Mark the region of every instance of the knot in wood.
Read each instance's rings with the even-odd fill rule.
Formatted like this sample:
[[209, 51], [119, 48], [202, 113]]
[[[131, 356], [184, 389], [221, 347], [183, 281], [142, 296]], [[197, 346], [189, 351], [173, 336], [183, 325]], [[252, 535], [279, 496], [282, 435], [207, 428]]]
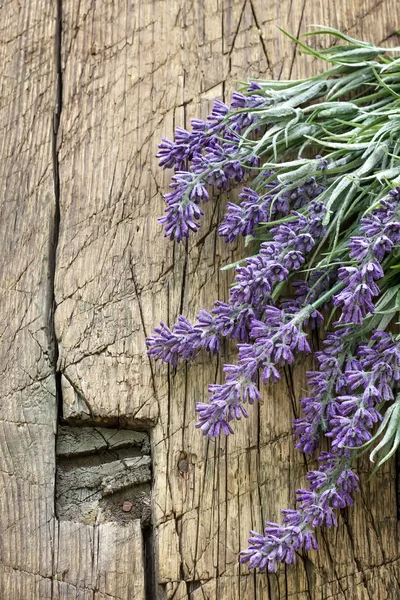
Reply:
[[185, 459], [181, 459], [178, 464], [178, 468], [181, 473], [185, 473], [188, 472], [189, 464], [188, 466], [188, 461]]

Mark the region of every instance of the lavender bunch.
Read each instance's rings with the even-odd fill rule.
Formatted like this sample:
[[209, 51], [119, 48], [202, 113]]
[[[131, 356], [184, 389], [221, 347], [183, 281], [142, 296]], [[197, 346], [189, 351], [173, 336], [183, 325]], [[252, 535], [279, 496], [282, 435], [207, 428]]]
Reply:
[[357, 457], [368, 451], [376, 469], [393, 455], [400, 443], [400, 340], [386, 331], [400, 309], [400, 154], [399, 61], [386, 50], [352, 38], [328, 27], [314, 34], [332, 34], [340, 43], [319, 53], [295, 39], [303, 51], [331, 64], [329, 68], [315, 77], [297, 81], [254, 81], [233, 94], [229, 106], [217, 99], [207, 120], [192, 120], [190, 131], [178, 127], [173, 141], [164, 138], [159, 148], [160, 166], [175, 169], [169, 193], [165, 195], [166, 213], [160, 220], [168, 237], [178, 242], [199, 230], [203, 203], [240, 184], [237, 202], [231, 197], [218, 231], [228, 244], [244, 235], [247, 255], [234, 265], [235, 276], [227, 301], [216, 300], [208, 311], [201, 309], [193, 324], [182, 314], [171, 328], [163, 322], [147, 340], [149, 356], [176, 366], [179, 360], [194, 360], [200, 351], [219, 353], [223, 337], [237, 342], [237, 363], [223, 365], [224, 382], [209, 384], [210, 401], [196, 404], [197, 426], [208, 438], [234, 434], [234, 423], [248, 416], [248, 406], [262, 400], [258, 383], [279, 382], [283, 366], [292, 364], [300, 353], [311, 353], [310, 330], [325, 331], [321, 349], [314, 353], [316, 368], [307, 374], [309, 393], [299, 400], [303, 415], [293, 422], [297, 450], [313, 455], [324, 437], [330, 444], [329, 452], [320, 452], [318, 468], [307, 473], [308, 488], [296, 491], [297, 509], [282, 510], [282, 524], [268, 522], [263, 534], [252, 532], [248, 549], [240, 553], [240, 560], [251, 568], [277, 569], [280, 563], [294, 563], [299, 550], [317, 550], [316, 527], [337, 525], [337, 510], [351, 505], [360, 482], [354, 470]]

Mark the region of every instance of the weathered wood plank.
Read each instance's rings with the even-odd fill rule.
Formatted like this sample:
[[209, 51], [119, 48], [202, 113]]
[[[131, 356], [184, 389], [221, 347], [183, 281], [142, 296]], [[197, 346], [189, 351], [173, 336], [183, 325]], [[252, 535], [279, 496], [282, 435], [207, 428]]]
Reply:
[[[161, 134], [171, 137], [176, 124], [187, 126], [191, 117], [207, 115], [214, 97], [228, 98], [236, 78], [267, 76], [297, 77], [312, 74], [322, 67], [310, 58], [300, 59], [296, 48], [275, 29], [277, 24], [297, 35], [313, 22], [325, 23], [377, 42], [395, 43], [392, 21], [398, 10], [396, 0], [313, 3], [309, 0], [273, 2], [258, 0], [188, 3], [143, 1], [135, 4], [122, 0], [95, 4], [84, 0], [79, 5], [69, 0], [65, 9], [64, 78], [65, 92], [60, 141], [61, 187], [61, 229], [56, 286], [56, 325], [60, 348], [60, 368], [96, 418], [119, 418], [151, 425], [154, 480], [153, 506], [159, 582], [165, 598], [220, 598], [307, 599], [316, 597], [342, 599], [386, 597], [400, 593], [397, 561], [399, 557], [393, 469], [387, 467], [372, 484], [365, 484], [356, 509], [342, 518], [338, 530], [323, 534], [320, 553], [277, 575], [249, 575], [246, 568], [238, 566], [237, 551], [246, 546], [249, 528], [261, 529], [265, 518], [279, 518], [279, 508], [293, 505], [294, 489], [304, 480], [305, 464], [301, 455], [294, 451], [290, 424], [298, 409], [296, 399], [305, 384], [305, 364], [288, 373], [287, 386], [267, 388], [264, 402], [228, 441], [206, 442], [194, 428], [194, 402], [207, 397], [207, 383], [221, 380], [220, 365], [203, 356], [195, 365], [181, 366], [175, 372], [147, 361], [144, 339], [161, 318], [172, 323], [181, 310], [192, 318], [200, 305], [209, 308], [214, 298], [226, 299], [230, 276], [218, 270], [235, 256], [215, 234], [225, 197], [208, 205], [203, 230], [189, 242], [188, 249], [164, 241], [156, 219], [162, 212], [161, 192], [165, 190], [169, 179], [157, 166], [155, 151]], [[221, 360], [228, 360], [229, 349], [224, 347]], [[386, 489], [383, 502], [378, 490]]]
[[[1, 377], [0, 384], [0, 523], [1, 541], [0, 564], [0, 597], [5, 600], [49, 600], [55, 598], [127, 599], [144, 600], [143, 538], [139, 519], [123, 523], [101, 523], [88, 527], [84, 535], [63, 535], [68, 526], [55, 518], [55, 438], [57, 422], [55, 361], [57, 350], [53, 337], [53, 285], [57, 236], [57, 159], [53, 144], [58, 112], [57, 47], [58, 42], [56, 4], [36, 1], [28, 3], [7, 2], [0, 7], [0, 124], [1, 132], [0, 189], [0, 219], [2, 238], [2, 252], [0, 258], [0, 313], [1, 317], [0, 350]], [[107, 492], [127, 482], [103, 479]], [[78, 523], [74, 525], [79, 532], [84, 526]], [[146, 481], [151, 476], [146, 465]], [[126, 462], [142, 459], [132, 456]], [[125, 445], [116, 439], [117, 446]]]
[[2, 245], [0, 260], [0, 478], [0, 597], [9, 600], [28, 598], [51, 598], [54, 539], [54, 458], [56, 417], [53, 348], [49, 323], [51, 313], [52, 291], [49, 285], [53, 252], [51, 245], [55, 205], [52, 166], [52, 136], [55, 101], [54, 36], [54, 6], [38, 0], [28, 3], [5, 2], [0, 8], [0, 219]]

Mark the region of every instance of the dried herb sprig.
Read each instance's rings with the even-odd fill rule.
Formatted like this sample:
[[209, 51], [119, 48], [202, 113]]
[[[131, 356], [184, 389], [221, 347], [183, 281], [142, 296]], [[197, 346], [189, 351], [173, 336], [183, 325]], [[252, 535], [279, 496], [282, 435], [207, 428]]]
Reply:
[[[320, 453], [318, 470], [308, 472], [309, 489], [297, 490], [297, 510], [283, 510], [282, 524], [268, 522], [263, 534], [252, 532], [247, 550], [241, 552], [241, 563], [274, 571], [280, 562], [293, 563], [299, 549], [316, 549], [315, 527], [336, 525], [335, 509], [352, 505], [352, 495], [358, 488], [358, 476], [351, 470], [354, 459], [367, 450], [378, 469], [400, 445], [400, 338], [386, 331], [400, 309], [400, 155], [400, 58], [394, 58], [391, 52], [325, 27], [313, 34], [332, 34], [340, 43], [319, 52], [293, 38], [305, 54], [311, 54], [332, 65], [316, 77], [295, 81], [254, 81], [233, 94], [230, 107], [217, 100], [207, 121], [192, 120], [192, 132], [177, 127], [174, 142], [163, 138], [158, 155], [163, 168], [175, 168], [170, 192], [165, 195], [166, 213], [160, 220], [168, 237], [178, 242], [199, 229], [203, 203], [209, 200], [210, 185], [225, 190], [233, 183], [245, 182], [237, 202], [229, 202], [218, 232], [230, 243], [241, 235], [246, 237], [246, 248], [255, 247], [257, 252], [235, 264], [235, 277], [228, 302], [215, 301], [210, 313], [202, 309], [193, 324], [182, 315], [171, 329], [162, 323], [147, 340], [150, 356], [176, 365], [179, 359], [193, 359], [201, 349], [219, 353], [221, 337], [237, 340], [238, 364], [224, 365], [225, 383], [209, 385], [210, 402], [197, 404], [198, 426], [208, 437], [233, 434], [233, 422], [247, 416], [247, 405], [259, 401], [258, 374], [263, 382], [279, 380], [282, 366], [293, 363], [298, 353], [309, 352], [308, 327], [329, 329], [321, 351], [314, 354], [318, 369], [308, 373], [310, 395], [300, 400], [304, 416], [294, 422], [298, 450], [310, 454], [316, 451], [323, 435], [330, 439], [330, 451]], [[319, 153], [314, 159], [304, 156], [312, 146]]]

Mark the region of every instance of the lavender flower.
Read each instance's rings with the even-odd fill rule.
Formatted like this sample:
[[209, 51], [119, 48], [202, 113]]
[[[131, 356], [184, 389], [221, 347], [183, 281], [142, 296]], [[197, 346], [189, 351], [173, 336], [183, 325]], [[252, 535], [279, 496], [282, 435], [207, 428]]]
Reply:
[[176, 127], [174, 141], [163, 138], [157, 156], [160, 160], [159, 165], [165, 168], [174, 168], [181, 171], [187, 161], [190, 161], [213, 143], [217, 137], [223, 136], [227, 139], [237, 139], [236, 135], [232, 137], [232, 132], [240, 133], [258, 118], [241, 110], [245, 109], [268, 107], [271, 103], [270, 99], [256, 95], [245, 96], [234, 91], [230, 108], [220, 100], [216, 99], [211, 113], [205, 121], [198, 119], [191, 119], [192, 132], [190, 132], [181, 127]]
[[218, 301], [214, 303], [214, 307], [211, 312], [215, 317], [215, 329], [223, 337], [229, 336], [233, 339], [241, 341], [247, 341], [249, 336], [250, 331], [253, 320], [263, 318], [270, 297], [266, 296], [256, 305], [245, 303], [225, 303]]
[[[245, 96], [245, 95], [235, 91], [232, 95], [232, 99], [230, 107], [232, 112], [229, 121], [230, 128], [234, 131], [240, 133], [250, 126], [258, 121], [258, 117], [256, 114], [247, 112], [243, 109], [262, 108], [267, 108], [273, 104], [273, 100], [262, 96], [253, 94]], [[250, 92], [255, 90], [249, 88]], [[243, 112], [236, 112], [240, 110]]]
[[204, 213], [198, 206], [199, 203], [208, 201], [209, 197], [206, 188], [203, 183], [199, 180], [191, 173], [179, 171], [172, 178], [173, 182], [169, 185], [174, 190], [164, 196], [167, 204], [166, 213], [164, 217], [159, 218], [159, 222], [164, 225], [165, 233], [171, 240], [181, 241], [184, 237], [188, 237], [190, 231], [197, 231], [200, 225], [198, 221]]
[[[384, 51], [351, 41], [350, 52], [328, 49], [321, 56], [334, 64], [326, 74], [296, 82], [252, 82], [243, 93], [235, 92], [229, 106], [217, 100], [207, 120], [192, 119], [190, 131], [177, 127], [174, 142], [164, 138], [159, 148], [160, 166], [175, 169], [161, 222], [168, 237], [179, 242], [198, 230], [210, 186], [227, 191], [232, 183], [244, 182], [256, 170], [258, 175], [242, 189], [237, 203], [229, 202], [218, 232], [230, 243], [240, 235], [249, 236], [259, 247], [256, 254], [238, 263], [228, 302], [215, 302], [210, 313], [201, 309], [193, 324], [181, 315], [171, 329], [162, 323], [147, 340], [149, 355], [175, 365], [180, 358], [193, 360], [199, 351], [219, 352], [222, 338], [237, 340], [238, 363], [224, 365], [225, 382], [209, 385], [210, 402], [197, 404], [198, 428], [208, 437], [233, 434], [233, 422], [247, 417], [248, 405], [260, 400], [258, 382], [279, 381], [281, 367], [293, 363], [297, 354], [310, 351], [305, 327], [320, 329], [323, 320], [320, 309], [339, 313], [334, 332], [328, 334], [316, 356], [317, 368], [307, 374], [310, 391], [300, 402], [304, 414], [294, 422], [298, 450], [314, 453], [323, 434], [329, 442], [330, 451], [321, 453], [318, 467], [307, 474], [308, 488], [296, 490], [297, 508], [282, 511], [282, 524], [268, 522], [263, 534], [252, 532], [248, 549], [241, 553], [241, 561], [251, 568], [260, 567], [275, 571], [280, 563], [293, 563], [299, 550], [317, 549], [314, 528], [337, 525], [336, 510], [352, 505], [359, 481], [351, 466], [362, 447], [375, 445], [369, 459], [379, 456], [379, 466], [392, 455], [400, 444], [400, 339], [372, 327], [385, 328], [399, 309], [400, 272], [394, 255], [400, 243], [400, 185], [380, 200], [389, 183], [399, 175], [394, 99], [385, 81], [392, 82], [390, 60], [375, 60]], [[357, 92], [357, 104], [337, 102], [357, 78], [361, 67], [363, 83], [380, 87], [379, 99]], [[330, 154], [313, 160], [301, 158], [305, 147], [318, 139]], [[360, 127], [356, 131], [342, 115], [355, 114]], [[293, 284], [294, 297], [282, 299], [282, 295], [293, 288], [285, 284]], [[293, 281], [296, 272], [304, 273], [304, 281]], [[326, 95], [326, 101], [314, 107], [313, 101]], [[379, 120], [370, 121], [375, 109], [379, 109]], [[288, 160], [289, 153], [298, 152], [297, 160]]]
[[219, 352], [220, 346], [219, 338], [215, 329], [215, 319], [205, 311], [203, 309], [197, 317], [197, 323], [193, 326], [186, 317], [180, 315], [172, 330], [162, 322], [159, 327], [155, 328], [155, 333], [146, 340], [148, 347], [148, 354], [153, 358], [160, 359], [175, 366], [177, 365], [179, 356], [185, 359], [193, 359], [202, 347], [211, 352]]
[[383, 277], [384, 273], [379, 263], [374, 261], [370, 262], [365, 262], [361, 267], [343, 267], [339, 269], [339, 278], [344, 282], [345, 288], [334, 297], [334, 306], [342, 306], [342, 311], [341, 320], [347, 323], [353, 323], [360, 324], [368, 313], [373, 313], [375, 309], [373, 302], [373, 298], [379, 294], [380, 290], [378, 286], [375, 282]]
[[345, 382], [343, 372], [345, 357], [348, 350], [346, 343], [351, 332], [348, 328], [340, 331], [327, 334], [327, 338], [323, 343], [323, 350], [315, 354], [319, 367], [319, 371], [311, 371], [307, 373], [308, 382], [311, 388], [311, 395], [300, 400], [300, 405], [305, 416], [294, 420], [295, 434], [299, 439], [296, 444], [296, 448], [311, 455], [318, 447], [321, 434], [327, 430], [328, 420], [333, 414], [333, 406], [336, 400], [336, 395], [344, 389]]
[[372, 345], [361, 344], [357, 350], [356, 359], [350, 362], [345, 370], [343, 375], [346, 385], [347, 394], [337, 396], [329, 422], [329, 429], [325, 436], [332, 438], [332, 450], [360, 446], [371, 439], [371, 430], [374, 424], [380, 421], [382, 417], [377, 407], [384, 401], [389, 401], [394, 399], [393, 388], [400, 379], [400, 343], [395, 341], [391, 335], [377, 330], [371, 337]]
[[[308, 473], [307, 478], [310, 483], [310, 490], [297, 490], [297, 498], [300, 503], [298, 511], [289, 511], [292, 524], [294, 520], [301, 533], [306, 526], [336, 525], [336, 518], [331, 509], [349, 506], [353, 503], [351, 495], [353, 491], [357, 491], [358, 478], [348, 467], [352, 454], [351, 448], [358, 448], [371, 439], [371, 429], [382, 418], [377, 406], [385, 400], [393, 399], [392, 387], [400, 380], [400, 344], [388, 333], [376, 331], [371, 338], [372, 345], [362, 344], [357, 349], [355, 358], [348, 360], [341, 379], [341, 386], [348, 390], [348, 395], [337, 395], [336, 402], [332, 403], [331, 414], [326, 435], [332, 439], [332, 450], [330, 454], [323, 453], [321, 457], [324, 463], [319, 470]], [[252, 561], [251, 566], [258, 566], [268, 556], [265, 564], [272, 570], [276, 570], [277, 564], [267, 535], [262, 542], [259, 537], [256, 544], [250, 539], [250, 548], [243, 553], [243, 561]], [[296, 537], [288, 536], [286, 529], [281, 526], [279, 542], [284, 551], [288, 545], [286, 554], [282, 554], [282, 561], [287, 556], [293, 556], [292, 551], [301, 547], [300, 534]], [[333, 354], [338, 355], [343, 349], [343, 339], [337, 338], [329, 345], [334, 347]], [[326, 392], [326, 380], [321, 391]], [[335, 485], [331, 484], [335, 474]]]
[[[268, 222], [274, 219], [281, 218], [288, 215], [291, 209], [298, 209], [309, 203], [323, 192], [326, 187], [319, 185], [313, 177], [303, 185], [294, 189], [287, 186], [279, 187], [277, 181], [266, 183], [268, 192], [260, 195], [250, 188], [245, 187], [239, 197], [242, 201], [239, 205], [232, 203], [228, 203], [225, 217], [220, 226], [219, 231], [220, 235], [224, 236], [226, 242], [232, 242], [239, 234], [246, 235], [253, 234], [257, 225], [262, 222]], [[266, 176], [270, 177], [272, 173], [267, 171]]]
[[220, 339], [227, 336], [240, 341], [248, 340], [252, 323], [254, 319], [263, 317], [269, 299], [267, 297], [255, 307], [250, 304], [228, 304], [219, 301], [215, 302], [211, 314], [203, 309], [198, 314], [194, 325], [184, 316], [180, 315], [176, 323], [170, 328], [163, 323], [155, 329], [155, 333], [147, 338], [148, 353], [151, 357], [176, 366], [180, 358], [193, 360], [201, 349], [214, 353], [220, 353]]
[[305, 453], [312, 453], [318, 445], [320, 434], [324, 432], [327, 437], [332, 438], [332, 449], [336, 450], [349, 447], [358, 447], [371, 439], [371, 429], [382, 417], [375, 406], [393, 399], [393, 388], [400, 379], [400, 344], [388, 333], [377, 331], [372, 335], [370, 344], [360, 344], [353, 350], [354, 358], [348, 359], [352, 345], [352, 331], [347, 328], [328, 334], [323, 351], [315, 354], [319, 365], [319, 371], [308, 372], [308, 381], [311, 387], [312, 396], [301, 399], [300, 403], [305, 416], [294, 421], [295, 433], [299, 438], [296, 447]]
[[357, 261], [358, 265], [354, 267], [343, 267], [339, 272], [339, 277], [345, 282], [345, 287], [334, 299], [334, 305], [342, 307], [342, 313], [341, 320], [346, 323], [361, 323], [368, 313], [374, 313], [375, 309], [373, 298], [380, 294], [380, 290], [376, 282], [384, 277], [384, 272], [380, 264], [387, 254], [391, 252], [393, 245], [400, 243], [400, 186], [390, 191], [388, 197], [382, 201], [380, 208], [376, 209], [361, 219], [360, 230], [365, 236], [351, 236], [348, 246], [351, 258]]
[[249, 168], [257, 166], [257, 157], [252, 156], [251, 151], [244, 149], [239, 151], [235, 146], [222, 146], [217, 142], [210, 143], [206, 153], [193, 155], [190, 171], [177, 171], [173, 177], [170, 186], [174, 190], [164, 196], [166, 204], [166, 215], [158, 219], [164, 225], [165, 235], [178, 242], [189, 235], [189, 231], [198, 231], [200, 217], [204, 214], [198, 205], [209, 200], [207, 185], [214, 185], [220, 189], [228, 189], [230, 181], [240, 182]]
[[[270, 100], [256, 96], [245, 97], [240, 94], [234, 94], [230, 110], [222, 101], [216, 100], [211, 114], [206, 121], [195, 119], [191, 121], [192, 131], [190, 132], [180, 127], [176, 128], [174, 141], [163, 138], [157, 155], [160, 159], [160, 166], [177, 169], [171, 185], [174, 191], [164, 196], [167, 206], [165, 216], [158, 220], [165, 227], [165, 235], [179, 242], [192, 231], [197, 231], [202, 213], [197, 204], [208, 200], [207, 185], [215, 185], [220, 189], [228, 189], [229, 180], [242, 181], [248, 167], [258, 166], [258, 158], [245, 148], [239, 151], [240, 131], [256, 118], [243, 112], [238, 113], [237, 109], [267, 106]], [[183, 170], [186, 163], [192, 161], [189, 171]]]
[[218, 435], [221, 431], [226, 434], [234, 433], [229, 423], [234, 419], [239, 419], [243, 416], [247, 417], [247, 413], [243, 406], [247, 401], [252, 404], [256, 400], [260, 400], [260, 394], [257, 387], [257, 373], [261, 368], [261, 379], [265, 383], [270, 379], [277, 381], [280, 377], [277, 366], [293, 363], [295, 352], [310, 352], [310, 347], [305, 334], [302, 330], [302, 324], [309, 315], [309, 311], [305, 310], [293, 316], [272, 306], [266, 306], [265, 311], [265, 323], [254, 319], [251, 326], [250, 337], [254, 343], [248, 344], [238, 344], [239, 356], [238, 365], [225, 365], [226, 383], [222, 385], [214, 385], [209, 387], [211, 393], [210, 404], [200, 403], [196, 404], [196, 410], [199, 414], [199, 420], [196, 426], [201, 428], [202, 432], [211, 437]]
[[[218, 99], [214, 104], [212, 112], [205, 122], [196, 118], [191, 121], [192, 128], [191, 132], [179, 127], [175, 130], [175, 138], [173, 142], [164, 137], [159, 147], [160, 166], [177, 169], [171, 187], [175, 190], [164, 196], [167, 205], [166, 215], [158, 219], [165, 227], [165, 235], [179, 242], [192, 231], [197, 231], [202, 213], [197, 204], [208, 200], [207, 185], [216, 185], [218, 189], [228, 189], [230, 181], [241, 182], [248, 170], [258, 165], [259, 157], [253, 153], [252, 147], [240, 146], [240, 134], [251, 125], [258, 122], [259, 116], [251, 110], [269, 107], [273, 100], [257, 94], [244, 95], [235, 91], [230, 108]], [[231, 241], [238, 232], [253, 231], [255, 225], [266, 218], [271, 200], [262, 202], [259, 208], [253, 198], [245, 198], [240, 208], [243, 214], [239, 214], [232, 203], [228, 206], [227, 224], [222, 229], [222, 234]], [[321, 192], [321, 188], [312, 177], [304, 186], [289, 192], [293, 208], [298, 208]], [[282, 198], [276, 210], [288, 203], [288, 199]], [[188, 162], [192, 163], [188, 170], [183, 169]]]
[[249, 548], [240, 553], [242, 563], [248, 563], [249, 568], [266, 568], [272, 572], [276, 571], [279, 563], [291, 564], [295, 562], [297, 552], [303, 549], [308, 551], [312, 549], [317, 550], [318, 546], [313, 532], [314, 528], [324, 525], [328, 527], [338, 524], [333, 510], [353, 505], [352, 493], [358, 490], [358, 477], [349, 467], [349, 458], [323, 452], [318, 460], [322, 463], [318, 471], [309, 471], [307, 479], [310, 483], [310, 490], [300, 489], [296, 491], [297, 501], [299, 505], [297, 510], [282, 510], [283, 518], [282, 525], [275, 523], [267, 522], [263, 535], [252, 531], [249, 540]]
[[230, 179], [239, 183], [243, 178], [246, 171], [246, 166], [256, 166], [258, 161], [257, 157], [252, 157], [250, 152], [245, 150], [239, 151], [237, 145], [232, 143], [228, 144], [222, 144], [216, 141], [209, 145], [206, 153], [197, 155], [193, 157], [191, 170], [198, 176], [202, 177], [204, 182], [210, 185], [215, 185], [219, 189], [228, 189]]
[[229, 108], [224, 103], [217, 99], [214, 103], [211, 115], [208, 117], [206, 122], [198, 119], [191, 120], [192, 131], [190, 132], [178, 126], [175, 131], [175, 138], [173, 142], [163, 137], [157, 157], [161, 159], [159, 165], [165, 168], [174, 168], [178, 170], [182, 169], [187, 161], [191, 161], [194, 156], [201, 153], [203, 149], [207, 147], [214, 138], [214, 136], [220, 133], [224, 128], [222, 123], [229, 112]]
[[244, 376], [241, 380], [236, 365], [224, 365], [224, 372], [227, 373], [226, 379], [226, 383], [222, 385], [213, 384], [208, 387], [211, 394], [210, 404], [201, 403], [197, 403], [196, 410], [199, 414], [199, 420], [196, 425], [196, 428], [200, 428], [203, 434], [212, 437], [217, 437], [221, 431], [226, 435], [233, 433], [233, 430], [229, 423], [232, 419], [240, 420], [242, 416], [247, 417], [248, 415], [243, 403], [253, 404], [255, 400], [260, 400], [260, 394], [255, 382], [255, 376]]
[[238, 196], [244, 200], [238, 205], [231, 202], [228, 203], [224, 221], [220, 224], [219, 231], [220, 235], [225, 237], [225, 242], [232, 242], [239, 234], [248, 235], [254, 231], [255, 226], [260, 222], [269, 220], [269, 212], [271, 204], [271, 196], [261, 197], [252, 189], [244, 187], [242, 193]]
[[259, 299], [271, 293], [275, 283], [281, 281], [286, 281], [290, 271], [298, 270], [305, 263], [305, 257], [314, 246], [317, 239], [324, 235], [325, 231], [322, 220], [325, 208], [323, 204], [317, 201], [312, 201], [308, 210], [308, 217], [293, 211], [294, 219], [271, 229], [273, 241], [261, 243], [260, 253], [256, 256], [246, 260], [246, 266], [237, 268], [235, 282], [230, 294], [231, 302], [248, 302], [256, 305]]

